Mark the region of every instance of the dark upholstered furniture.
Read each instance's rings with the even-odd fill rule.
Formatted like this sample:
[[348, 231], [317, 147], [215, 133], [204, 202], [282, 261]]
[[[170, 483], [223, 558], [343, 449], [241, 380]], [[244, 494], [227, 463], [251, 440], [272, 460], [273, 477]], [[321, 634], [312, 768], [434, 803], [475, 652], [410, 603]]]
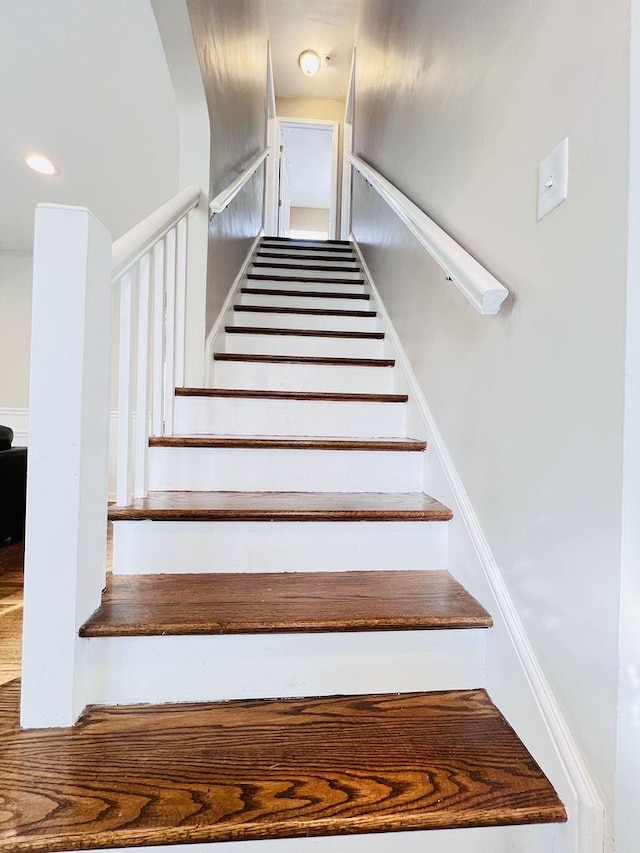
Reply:
[[0, 450], [0, 546], [7, 543], [21, 541], [24, 536], [26, 496], [27, 447], [13, 447], [9, 449]]

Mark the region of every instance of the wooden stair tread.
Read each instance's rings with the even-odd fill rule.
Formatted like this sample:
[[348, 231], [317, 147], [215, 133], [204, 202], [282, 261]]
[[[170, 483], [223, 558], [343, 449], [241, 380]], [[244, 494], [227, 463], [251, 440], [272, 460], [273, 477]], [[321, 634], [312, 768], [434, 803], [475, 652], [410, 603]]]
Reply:
[[251, 334], [256, 335], [308, 337], [338, 338], [349, 339], [382, 340], [385, 336], [383, 332], [367, 332], [351, 331], [304, 329], [297, 329], [266, 327], [225, 326], [225, 332], [228, 334]]
[[292, 243], [299, 244], [322, 247], [338, 245], [353, 248], [352, 242], [348, 240], [322, 240], [286, 237], [263, 237], [261, 241], [261, 245], [273, 242], [277, 243], [294, 244]]
[[491, 627], [492, 619], [482, 606], [446, 571], [352, 571], [261, 574], [249, 573], [225, 573], [110, 576], [100, 607], [80, 629], [82, 637], [232, 634], [258, 633], [458, 629]]
[[130, 506], [111, 506], [108, 510], [110, 520], [221, 521], [305, 521], [309, 522], [332, 521], [346, 522], [355, 521], [433, 522], [448, 521], [453, 517], [451, 510], [425, 493], [377, 493], [369, 492], [347, 493], [285, 492], [231, 492], [225, 491], [203, 492], [153, 491], [145, 498], [135, 499]]
[[361, 285], [365, 283], [363, 279], [326, 278], [306, 275], [302, 276], [291, 275], [289, 276], [284, 276], [272, 274], [254, 273], [248, 273], [246, 278], [251, 280], [292, 282], [315, 283], [337, 284], [346, 285]]
[[353, 317], [366, 318], [375, 318], [377, 315], [375, 311], [366, 311], [316, 308], [279, 307], [255, 305], [234, 305], [234, 311], [246, 313], [287, 314], [319, 316]]
[[257, 261], [253, 261], [251, 265], [255, 268], [261, 268], [280, 269], [293, 270], [305, 272], [307, 271], [330, 272], [361, 272], [361, 268], [356, 266], [342, 266], [330, 265], [319, 267], [305, 267], [297, 264]]
[[172, 436], [150, 436], [149, 447], [192, 447], [280, 449], [357, 451], [423, 452], [426, 447], [426, 441], [407, 438], [386, 438], [382, 439], [356, 438], [316, 437], [311, 438], [285, 437], [197, 435], [176, 435]]
[[[296, 254], [292, 252], [275, 252], [271, 250], [275, 247], [265, 247], [266, 250], [260, 249], [255, 257], [263, 258], [306, 261], [307, 260], [316, 262], [323, 261], [350, 262], [348, 261], [358, 262], [355, 253], [351, 252], [351, 258], [346, 257], [329, 257], [311, 253], [306, 255], [302, 254]], [[324, 251], [333, 251], [328, 249]]]
[[323, 298], [370, 301], [370, 295], [361, 293], [342, 293], [327, 291], [306, 291], [259, 288], [241, 287], [241, 293], [256, 295], [270, 295], [288, 297]]
[[274, 390], [198, 388], [180, 387], [175, 390], [176, 396], [193, 396], [266, 399], [297, 400], [348, 402], [397, 403], [406, 403], [409, 395], [403, 394], [346, 393], [340, 392], [281, 391]]
[[212, 355], [214, 360], [223, 361], [235, 361], [269, 363], [310, 364], [344, 366], [389, 367], [395, 366], [395, 359], [369, 359], [342, 357], [298, 356], [267, 355], [261, 354], [241, 354], [221, 352], [216, 352]]
[[0, 711], [3, 760], [0, 766], [0, 846], [5, 853], [49, 853], [53, 851], [415, 830], [566, 821], [566, 811], [548, 780], [484, 690], [308, 699], [234, 701], [222, 703], [90, 708], [73, 729], [19, 730], [19, 682], [0, 687]]

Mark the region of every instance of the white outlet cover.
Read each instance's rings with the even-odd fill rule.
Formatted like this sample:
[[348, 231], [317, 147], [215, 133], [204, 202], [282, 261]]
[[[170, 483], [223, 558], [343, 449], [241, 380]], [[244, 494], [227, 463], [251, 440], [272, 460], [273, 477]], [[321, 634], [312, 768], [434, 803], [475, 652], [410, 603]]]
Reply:
[[566, 137], [539, 166], [538, 195], [538, 220], [542, 219], [567, 199], [568, 190], [568, 171], [569, 141]]

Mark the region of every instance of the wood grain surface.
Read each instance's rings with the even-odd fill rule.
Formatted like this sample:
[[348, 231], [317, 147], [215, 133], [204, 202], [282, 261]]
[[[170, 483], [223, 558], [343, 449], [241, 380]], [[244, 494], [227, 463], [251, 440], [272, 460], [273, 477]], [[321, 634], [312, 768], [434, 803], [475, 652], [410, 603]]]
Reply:
[[225, 332], [228, 334], [246, 334], [297, 337], [314, 337], [347, 339], [380, 340], [384, 339], [385, 335], [383, 332], [366, 332], [350, 331], [303, 329], [299, 329], [264, 327], [225, 326]]
[[550, 783], [483, 690], [421, 694], [230, 702], [219, 704], [91, 708], [74, 729], [18, 731], [16, 683], [0, 688], [0, 799], [0, 849], [5, 853], [17, 853], [240, 840], [564, 821], [566, 813]]
[[86, 637], [113, 636], [202, 635], [215, 634], [452, 629], [485, 628], [492, 626], [491, 616], [447, 571], [355, 571], [260, 574], [240, 573], [234, 574], [212, 573], [207, 574], [110, 576], [100, 607], [82, 627], [79, 634]]
[[262, 238], [261, 245], [267, 245], [271, 243], [284, 244], [299, 244], [311, 247], [316, 247], [320, 249], [328, 247], [339, 246], [343, 246], [348, 247], [349, 252], [353, 250], [353, 243], [348, 240], [320, 240], [285, 237], [280, 237], [271, 236]]
[[131, 505], [125, 507], [109, 506], [109, 520], [119, 520], [266, 521], [306, 521], [310, 522], [329, 521], [395, 521], [418, 522], [449, 521], [452, 517], [452, 511], [433, 498], [423, 493], [320, 493], [298, 492], [199, 492], [155, 491], [146, 498], [135, 499]]
[[393, 367], [396, 359], [369, 359], [342, 357], [302, 356], [253, 354], [243, 354], [220, 352], [216, 352], [212, 355], [214, 360], [225, 361], [239, 361], [269, 363], [309, 364], [355, 366], [382, 367]]
[[[342, 256], [338, 258], [324, 257], [323, 255], [313, 252], [305, 255], [300, 253], [278, 251], [273, 251], [273, 246], [271, 251], [267, 250], [260, 250], [255, 257], [262, 258], [270, 258], [282, 260], [292, 260], [321, 262], [324, 261], [330, 262], [334, 260], [340, 262], [357, 261], [357, 257], [354, 252], [348, 252], [341, 251]], [[324, 251], [336, 251], [335, 249]]]
[[252, 265], [254, 269], [259, 269], [264, 268], [275, 269], [292, 270], [304, 272], [330, 272], [361, 272], [361, 267], [349, 265], [324, 265], [321, 267], [309, 267], [305, 268], [298, 264], [271, 262], [253, 261]]
[[305, 297], [335, 299], [370, 301], [370, 295], [362, 293], [348, 293], [325, 291], [286, 290], [274, 288], [253, 288], [245, 286], [241, 288], [241, 293], [257, 295], [268, 295], [281, 296], [287, 298]]
[[252, 280], [276, 281], [310, 283], [325, 283], [347, 285], [361, 285], [365, 283], [363, 279], [324, 278], [320, 276], [312, 276], [308, 274], [298, 275], [288, 275], [284, 276], [271, 274], [255, 273], [248, 273], [246, 278]]
[[0, 547], [0, 685], [8, 682], [21, 675], [23, 600], [23, 576], [24, 542]]
[[220, 448], [246, 448], [299, 450], [368, 451], [420, 452], [425, 450], [427, 441], [408, 438], [386, 438], [382, 439], [354, 438], [316, 437], [311, 438], [246, 436], [195, 435], [175, 436], [150, 436], [149, 445], [153, 447], [197, 447]]
[[282, 314], [298, 314], [316, 316], [328, 316], [347, 317], [374, 318], [378, 315], [375, 311], [308, 308], [284, 307], [277, 307], [257, 305], [234, 305], [234, 311], [240, 312], [251, 313]]
[[202, 396], [209, 397], [252, 398], [331, 401], [386, 403], [405, 403], [409, 399], [407, 394], [384, 394], [332, 392], [282, 391], [250, 389], [225, 389], [180, 387], [175, 390], [176, 396]]

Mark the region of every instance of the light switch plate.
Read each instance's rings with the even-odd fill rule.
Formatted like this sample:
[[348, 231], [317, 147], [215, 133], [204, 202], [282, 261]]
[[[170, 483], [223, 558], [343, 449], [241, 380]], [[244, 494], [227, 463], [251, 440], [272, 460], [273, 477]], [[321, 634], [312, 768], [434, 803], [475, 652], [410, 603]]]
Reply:
[[566, 200], [568, 191], [568, 166], [569, 144], [568, 138], [565, 138], [539, 166], [538, 195], [538, 220], [542, 219], [553, 210]]

